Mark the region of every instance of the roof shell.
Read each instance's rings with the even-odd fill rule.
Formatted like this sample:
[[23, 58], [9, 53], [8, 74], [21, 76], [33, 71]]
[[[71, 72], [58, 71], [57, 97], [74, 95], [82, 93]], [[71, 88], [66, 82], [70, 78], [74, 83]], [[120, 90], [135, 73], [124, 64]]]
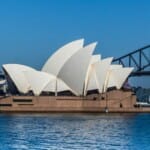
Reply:
[[107, 77], [107, 81], [108, 81], [106, 86], [105, 89], [106, 87], [105, 92], [107, 88], [113, 87], [117, 87], [117, 83], [116, 78], [113, 73], [115, 71], [113, 70], [118, 70], [118, 72], [121, 68], [122, 70], [122, 65], [112, 64], [114, 65], [110, 65], [109, 71], [109, 75]]
[[116, 86], [117, 89], [120, 89], [123, 85], [124, 83], [127, 79], [130, 74], [133, 70], [135, 68], [131, 68], [125, 67], [127, 68], [117, 68], [112, 70], [109, 77], [108, 82], [107, 88], [114, 86]]
[[69, 91], [67, 90], [71, 91], [73, 90], [69, 88], [71, 87], [67, 86], [67, 84], [66, 84], [60, 79], [55, 77], [55, 79], [47, 84], [43, 90], [43, 91], [48, 92], [54, 92], [58, 91], [56, 92]]
[[8, 73], [12, 80], [15, 84], [19, 92], [24, 93], [24, 94], [28, 92], [30, 89], [30, 85], [25, 76], [23, 72], [26, 71], [33, 71], [34, 69], [30, 67], [24, 65], [16, 64], [6, 64], [4, 65], [3, 66], [3, 67], [7, 73]]
[[96, 74], [94, 66], [95, 63], [101, 61], [101, 55], [93, 55], [90, 62], [87, 73], [85, 81], [84, 95], [86, 95], [87, 91], [90, 90], [98, 89], [97, 79], [96, 78]]
[[85, 81], [85, 79], [89, 65], [91, 60], [92, 54], [95, 48], [97, 43], [93, 43], [89, 45], [83, 48], [82, 48], [75, 53], [64, 65], [61, 69], [58, 75], [58, 77], [64, 81], [72, 90], [74, 94], [78, 95], [82, 95], [83, 94], [83, 90]]
[[56, 76], [58, 76], [59, 73], [64, 64], [67, 62], [70, 57], [76, 53], [79, 49], [83, 48], [84, 40], [85, 39], [79, 39], [81, 40], [76, 40], [69, 43], [58, 49], [47, 61], [43, 67], [42, 70], [44, 72], [50, 73]]
[[48, 83], [53, 81], [55, 80], [55, 76], [51, 75], [47, 73], [38, 71], [33, 71], [33, 70], [31, 71], [24, 71], [24, 74], [26, 78], [27, 79], [29, 84], [30, 84], [30, 90], [32, 90], [35, 96], [36, 95], [40, 95], [42, 91], [43, 91], [45, 87]]
[[105, 86], [108, 73], [108, 71], [110, 67], [110, 65], [113, 59], [113, 57], [109, 57], [111, 58], [102, 59], [104, 60], [98, 62], [94, 64], [95, 68], [96, 76], [98, 81], [99, 87], [99, 93], [105, 92], [104, 91]]

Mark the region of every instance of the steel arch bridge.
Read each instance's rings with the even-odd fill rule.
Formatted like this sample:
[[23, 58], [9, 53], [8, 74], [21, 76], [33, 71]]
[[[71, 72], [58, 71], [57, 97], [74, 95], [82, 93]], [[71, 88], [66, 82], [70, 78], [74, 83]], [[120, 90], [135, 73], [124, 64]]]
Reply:
[[150, 45], [146, 45], [148, 46], [143, 47], [132, 52], [118, 58], [113, 60], [114, 63], [116, 64], [120, 64], [124, 67], [134, 67], [134, 71], [132, 72], [130, 76], [150, 76]]

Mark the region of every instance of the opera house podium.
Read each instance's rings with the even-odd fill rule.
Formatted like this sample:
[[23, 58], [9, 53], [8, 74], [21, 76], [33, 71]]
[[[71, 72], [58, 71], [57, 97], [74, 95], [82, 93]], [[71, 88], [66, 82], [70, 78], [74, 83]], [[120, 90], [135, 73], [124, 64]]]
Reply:
[[[41, 70], [37, 70], [28, 66], [23, 65], [19, 64], [4, 64], [2, 68], [5, 75], [7, 86], [8, 91], [7, 96], [1, 98], [0, 103], [0, 111], [29, 112], [102, 112], [107, 108], [112, 112], [116, 110], [121, 111], [130, 110], [134, 108], [134, 104], [136, 103], [136, 97], [132, 91], [126, 91], [122, 90], [123, 85], [134, 68], [124, 67], [122, 65], [112, 64], [113, 57], [102, 59], [100, 54], [93, 54], [96, 46], [97, 42], [84, 46], [84, 40], [80, 39], [69, 43], [60, 48], [51, 56], [49, 58], [44, 65]], [[107, 90], [113, 88], [113, 90]]]

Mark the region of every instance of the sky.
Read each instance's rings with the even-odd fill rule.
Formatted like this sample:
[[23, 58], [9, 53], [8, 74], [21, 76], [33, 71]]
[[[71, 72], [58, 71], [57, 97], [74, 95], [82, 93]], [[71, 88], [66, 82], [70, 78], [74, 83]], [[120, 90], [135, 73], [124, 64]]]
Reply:
[[[48, 57], [60, 47], [69, 42], [78, 39], [85, 38], [85, 45], [95, 41], [99, 42], [94, 53], [99, 53], [104, 57], [112, 56], [116, 58], [130, 52], [146, 45], [150, 44], [150, 0], [127, 0], [123, 1], [117, 0], [4, 0], [0, 2], [0, 65], [8, 63], [17, 63], [30, 66], [40, 70]], [[148, 82], [144, 84], [150, 85]]]

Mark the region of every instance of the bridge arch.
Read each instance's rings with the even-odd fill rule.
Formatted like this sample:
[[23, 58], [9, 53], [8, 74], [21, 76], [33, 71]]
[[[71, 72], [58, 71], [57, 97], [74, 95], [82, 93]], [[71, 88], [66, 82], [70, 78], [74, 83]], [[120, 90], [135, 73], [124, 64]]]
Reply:
[[133, 72], [132, 72], [130, 76], [149, 76], [150, 74], [150, 45], [146, 45], [148, 46], [145, 46], [132, 52], [122, 56], [113, 60], [113, 63], [120, 64], [124, 66], [125, 67], [133, 67], [135, 68]]

